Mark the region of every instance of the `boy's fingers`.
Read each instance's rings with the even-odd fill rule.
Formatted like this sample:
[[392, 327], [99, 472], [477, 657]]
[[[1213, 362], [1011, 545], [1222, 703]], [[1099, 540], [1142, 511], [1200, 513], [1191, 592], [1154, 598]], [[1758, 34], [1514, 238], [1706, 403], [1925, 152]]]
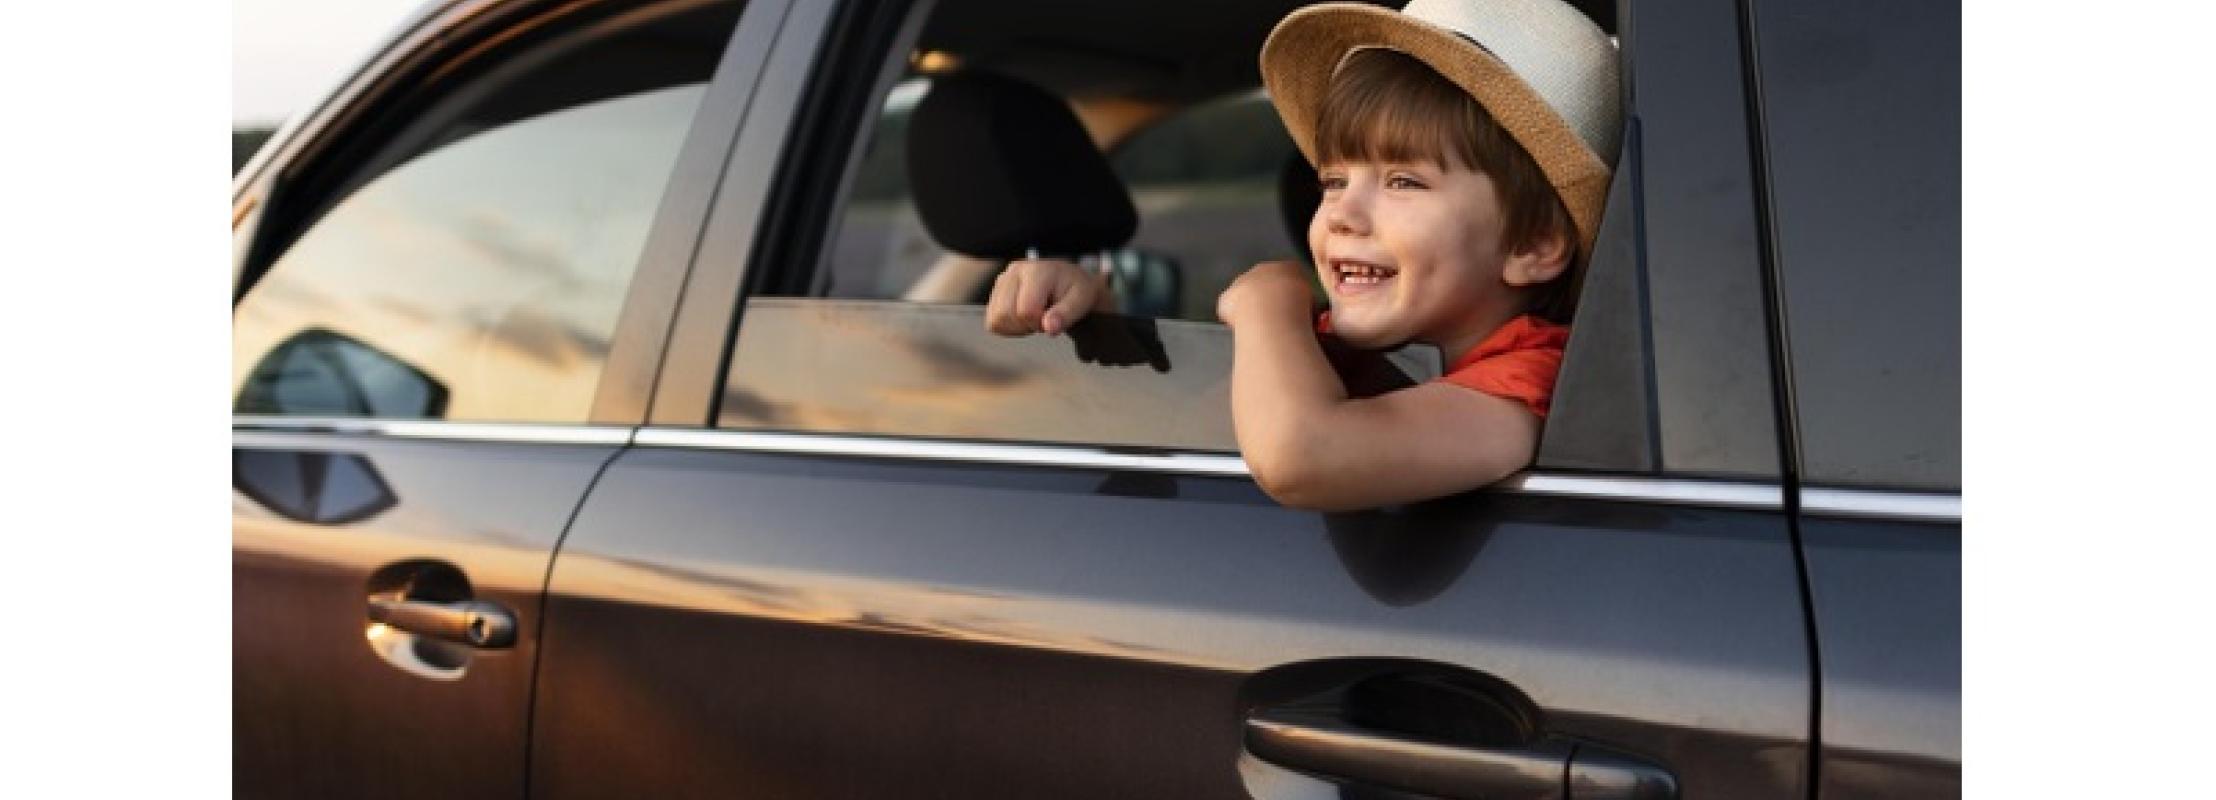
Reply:
[[1016, 318], [1015, 311], [1017, 290], [1021, 281], [1012, 268], [1002, 272], [995, 280], [989, 299], [985, 315], [985, 323], [990, 332], [1005, 336], [1019, 336], [1028, 333]]
[[1053, 301], [1057, 287], [1054, 279], [1037, 271], [1021, 272], [1016, 280], [1014, 316], [1028, 332], [1035, 332], [1041, 316]]
[[1054, 299], [1051, 306], [1042, 316], [1041, 327], [1048, 335], [1060, 335], [1071, 325], [1088, 314], [1096, 300], [1099, 290], [1098, 283], [1088, 276], [1080, 274], [1070, 276], [1066, 283], [1062, 283], [1059, 297]]

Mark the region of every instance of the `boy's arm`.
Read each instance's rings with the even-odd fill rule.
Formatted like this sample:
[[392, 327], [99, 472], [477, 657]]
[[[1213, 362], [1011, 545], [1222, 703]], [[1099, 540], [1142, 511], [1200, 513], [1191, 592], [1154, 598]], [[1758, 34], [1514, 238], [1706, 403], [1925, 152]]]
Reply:
[[1235, 435], [1252, 474], [1270, 496], [1287, 506], [1324, 511], [1352, 510], [1440, 497], [1493, 483], [1527, 465], [1536, 448], [1540, 421], [1520, 403], [1437, 381], [1367, 399], [1350, 399], [1316, 342], [1308, 315], [1308, 289], [1303, 267], [1267, 263], [1242, 276], [1219, 300], [1219, 313], [1235, 333], [1231, 395]]

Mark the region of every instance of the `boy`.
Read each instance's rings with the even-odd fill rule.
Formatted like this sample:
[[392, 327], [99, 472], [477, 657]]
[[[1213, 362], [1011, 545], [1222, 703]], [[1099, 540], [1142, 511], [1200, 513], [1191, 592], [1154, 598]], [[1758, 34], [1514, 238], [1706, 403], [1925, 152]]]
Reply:
[[[1600, 216], [1619, 130], [1615, 47], [1590, 20], [1557, 0], [1413, 0], [1401, 11], [1336, 2], [1299, 9], [1276, 26], [1261, 53], [1263, 79], [1292, 138], [1317, 169], [1324, 197], [1309, 227], [1310, 248], [1331, 309], [1312, 322], [1307, 268], [1289, 261], [1258, 264], [1219, 295], [1216, 313], [1234, 332], [1232, 407], [1235, 435], [1253, 476], [1272, 497], [1290, 507], [1347, 510], [1435, 498], [1488, 485], [1526, 466], [1537, 448], [1581, 275]], [[1106, 300], [1098, 281], [1068, 262], [1031, 260], [1012, 263], [995, 284], [986, 315], [988, 329], [1006, 335], [1059, 332]], [[1370, 398], [1351, 399], [1316, 341], [1319, 330], [1362, 349], [1385, 349], [1413, 340], [1437, 345], [1451, 365], [1439, 380]]]

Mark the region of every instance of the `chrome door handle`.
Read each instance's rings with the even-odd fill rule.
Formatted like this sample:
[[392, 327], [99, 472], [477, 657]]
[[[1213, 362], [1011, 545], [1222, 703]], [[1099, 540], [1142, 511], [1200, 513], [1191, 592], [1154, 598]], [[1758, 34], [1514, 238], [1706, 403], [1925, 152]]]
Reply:
[[1592, 744], [1547, 737], [1524, 747], [1488, 748], [1423, 741], [1356, 726], [1316, 709], [1276, 708], [1256, 711], [1245, 720], [1245, 745], [1250, 752], [1268, 762], [1330, 778], [1449, 798], [1482, 798], [1492, 800], [1670, 800], [1678, 795], [1675, 779], [1665, 770]]
[[497, 604], [479, 601], [442, 602], [385, 598], [371, 598], [368, 602], [368, 619], [408, 632], [477, 648], [494, 649], [510, 647], [515, 641], [516, 624], [512, 613]]
[[1567, 743], [1548, 742], [1538, 747], [1516, 750], [1479, 749], [1417, 741], [1360, 728], [1325, 715], [1266, 709], [1247, 718], [1244, 738], [1248, 750], [1266, 761], [1299, 770], [1369, 784], [1449, 798], [1479, 797], [1506, 800], [1556, 800], [1563, 797], [1564, 773], [1572, 752]]

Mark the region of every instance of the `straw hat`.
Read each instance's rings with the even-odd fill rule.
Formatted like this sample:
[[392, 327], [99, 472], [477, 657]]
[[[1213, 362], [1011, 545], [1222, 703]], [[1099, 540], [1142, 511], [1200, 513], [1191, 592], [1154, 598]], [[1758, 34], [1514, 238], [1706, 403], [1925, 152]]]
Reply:
[[1589, 252], [1598, 226], [1621, 133], [1616, 45], [1585, 15], [1559, 0], [1412, 0], [1400, 11], [1355, 3], [1324, 3], [1295, 10], [1276, 26], [1261, 50], [1261, 73], [1267, 89], [1293, 140], [1312, 164], [1315, 160], [1314, 133], [1330, 79], [1353, 51], [1384, 47], [1416, 58], [1470, 94], [1531, 155], [1560, 196], [1580, 234], [1580, 252]]

